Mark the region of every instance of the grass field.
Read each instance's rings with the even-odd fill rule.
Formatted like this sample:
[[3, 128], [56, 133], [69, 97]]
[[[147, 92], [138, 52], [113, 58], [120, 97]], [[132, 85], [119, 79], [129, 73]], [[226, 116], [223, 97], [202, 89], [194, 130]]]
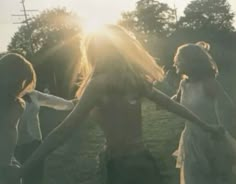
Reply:
[[[96, 123], [90, 122], [82, 125], [82, 126], [70, 140], [64, 145], [52, 153], [48, 158], [46, 164], [44, 184], [99, 184], [99, 181], [96, 156], [101, 150], [104, 143], [104, 138], [102, 133]], [[155, 157], [160, 168], [164, 180], [163, 184], [179, 184], [178, 171], [175, 167], [175, 159], [171, 156], [173, 152], [177, 147], [180, 134], [184, 124], [183, 125], [184, 120], [172, 114], [162, 110], [156, 110], [156, 106], [148, 102], [144, 102], [143, 107], [143, 129], [145, 142], [147, 146], [151, 151]], [[47, 122], [47, 126], [45, 123], [41, 125], [45, 132], [49, 131], [57, 122]], [[56, 117], [63, 116], [66, 114], [61, 113]], [[56, 121], [52, 119], [49, 121]], [[50, 117], [53, 117], [52, 113]]]

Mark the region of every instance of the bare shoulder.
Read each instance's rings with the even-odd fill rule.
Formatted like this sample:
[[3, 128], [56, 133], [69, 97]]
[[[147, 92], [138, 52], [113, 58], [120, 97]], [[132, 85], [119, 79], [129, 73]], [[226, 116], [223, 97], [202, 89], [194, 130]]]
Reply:
[[77, 122], [82, 121], [89, 115], [90, 111], [100, 103], [100, 101], [105, 94], [106, 92], [107, 80], [110, 80], [104, 75], [98, 75], [100, 76], [95, 76], [88, 80], [79, 90], [82, 90], [77, 93], [78, 98], [78, 102], [72, 112], [67, 118], [68, 121], [72, 122], [76, 120]]
[[179, 90], [181, 90], [187, 85], [188, 81], [189, 80], [185, 78], [181, 80], [179, 84]]
[[182, 94], [184, 90], [184, 88], [187, 82], [187, 78], [186, 80], [185, 78], [181, 80], [179, 84], [179, 89], [178, 87], [176, 94], [171, 98], [173, 99], [177, 102], [179, 102], [180, 103], [182, 98]]
[[92, 94], [96, 94], [105, 92], [107, 89], [108, 84], [109, 86], [109, 78], [108, 76], [104, 74], [101, 74], [91, 78], [88, 82], [86, 87], [86, 91]]
[[107, 91], [107, 87], [109, 83], [109, 78], [104, 74], [99, 74], [101, 75], [97, 75], [88, 80], [86, 84], [83, 89], [79, 92], [78, 96], [80, 103], [78, 104], [84, 104], [82, 105], [88, 104], [88, 105], [92, 103], [97, 103], [98, 100], [102, 98], [101, 97], [105, 95]]

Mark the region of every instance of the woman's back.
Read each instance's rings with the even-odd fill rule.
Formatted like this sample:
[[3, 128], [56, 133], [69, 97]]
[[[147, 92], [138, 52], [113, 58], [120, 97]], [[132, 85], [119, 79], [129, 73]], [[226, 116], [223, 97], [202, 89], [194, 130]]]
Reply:
[[110, 94], [109, 94], [104, 97], [96, 108], [96, 110], [99, 114], [101, 122], [99, 122], [101, 127], [104, 132], [107, 142], [108, 150], [115, 154], [121, 154], [138, 149], [142, 149], [139, 147], [143, 146], [142, 141], [142, 129], [141, 120], [142, 122], [141, 113], [141, 99], [135, 95]]
[[[181, 99], [180, 103], [187, 107], [189, 109], [197, 115], [203, 120], [209, 123], [213, 124], [217, 124], [217, 118], [215, 110], [215, 100], [207, 90], [207, 86], [206, 81], [200, 81], [192, 82], [187, 80], [183, 82], [182, 81], [181, 91], [182, 91], [181, 95]], [[199, 127], [191, 123], [192, 124], [187, 124], [187, 126], [195, 126], [193, 127], [199, 129]]]
[[[191, 181], [193, 183], [208, 183], [206, 184], [221, 183], [225, 179], [220, 176], [230, 175], [231, 171], [229, 170], [232, 163], [231, 156], [231, 151], [224, 141], [225, 140], [218, 140], [213, 137], [194, 124], [187, 122], [184, 130], [181, 136], [179, 150], [178, 162], [185, 170], [186, 175], [184, 179], [182, 177], [182, 182], [187, 184]], [[215, 125], [220, 123], [217, 117], [217, 114], [215, 106], [217, 98], [214, 94], [218, 91], [211, 91], [212, 84], [216, 83], [215, 79], [209, 79], [211, 80], [199, 81], [195, 82], [187, 81], [182, 82], [182, 86], [181, 103], [188, 108], [202, 119], [210, 124]], [[194, 168], [193, 165], [197, 165]]]

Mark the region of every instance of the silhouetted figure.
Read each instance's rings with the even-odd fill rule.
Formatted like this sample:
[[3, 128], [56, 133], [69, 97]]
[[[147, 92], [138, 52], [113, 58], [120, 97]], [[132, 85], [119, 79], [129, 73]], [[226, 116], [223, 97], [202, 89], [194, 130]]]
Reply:
[[6, 177], [9, 181], [15, 177], [11, 177], [14, 175], [17, 168], [17, 161], [13, 158], [14, 152], [15, 147], [17, 142], [17, 135], [18, 131], [17, 128], [19, 119], [24, 110], [24, 102], [22, 96], [29, 91], [35, 88], [36, 79], [34, 70], [31, 64], [22, 56], [18, 54], [10, 53], [1, 57], [0, 62], [0, 183], [6, 183]]
[[107, 172], [104, 171], [106, 183], [111, 184], [155, 184], [160, 183], [160, 175], [155, 160], [144, 144], [142, 134], [142, 122], [141, 109], [142, 99], [145, 97], [174, 113], [193, 121], [204, 129], [210, 131], [214, 132], [218, 130], [207, 125], [182, 106], [170, 99], [170, 98], [153, 87], [154, 81], [160, 81], [163, 76], [163, 71], [155, 62], [152, 56], [147, 53], [141, 45], [131, 34], [121, 27], [113, 25], [107, 25], [98, 32], [87, 36], [84, 42], [84, 59], [81, 64], [81, 73], [84, 79], [77, 93], [79, 102], [74, 109], [58, 127], [53, 130], [29, 160], [23, 166], [22, 173], [26, 172], [32, 164], [43, 158], [69, 138], [72, 134], [87, 117], [92, 110], [96, 112], [99, 118], [99, 124], [104, 133], [106, 140], [106, 144], [104, 154], [105, 156], [101, 163]]
[[[202, 41], [195, 44], [187, 44], [180, 46], [177, 50], [174, 60], [174, 64], [178, 73], [183, 76], [183, 78], [179, 85], [179, 89], [174, 98], [179, 102], [188, 108], [203, 120], [209, 123], [209, 125], [219, 125], [225, 128], [227, 138], [233, 139], [231, 135], [235, 136], [235, 123], [234, 118], [235, 108], [233, 103], [220, 84], [215, 78], [218, 73], [218, 69], [216, 64], [211, 56], [208, 52], [210, 45]], [[180, 168], [180, 184], [232, 184], [233, 183], [232, 164], [233, 166], [235, 152], [231, 148], [230, 142], [223, 137], [220, 139], [216, 139], [194, 124], [186, 122], [186, 126], [182, 133], [179, 144], [179, 149], [174, 153], [177, 157], [177, 168]], [[233, 134], [230, 135], [228, 131]]]
[[[75, 107], [72, 100], [66, 100], [62, 98], [35, 90], [31, 91], [33, 92], [28, 93], [23, 97], [26, 103], [26, 107], [24, 112], [20, 120], [19, 125], [19, 132], [17, 146], [15, 152], [15, 157], [22, 165], [26, 160], [36, 149], [42, 142], [42, 135], [40, 125], [39, 116], [40, 108], [41, 106], [46, 107], [52, 108], [58, 110], [71, 110]], [[44, 164], [44, 160], [42, 159], [37, 166], [32, 169], [28, 175], [23, 178], [23, 184], [41, 184], [43, 179]]]

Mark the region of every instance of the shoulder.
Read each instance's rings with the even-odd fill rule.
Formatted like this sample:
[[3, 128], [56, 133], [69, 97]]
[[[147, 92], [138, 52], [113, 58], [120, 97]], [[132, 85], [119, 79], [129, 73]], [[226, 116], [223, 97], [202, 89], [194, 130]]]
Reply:
[[187, 81], [188, 80], [184, 78], [184, 79], [181, 80], [179, 84], [179, 87], [175, 95], [171, 97], [171, 99], [176, 101], [180, 103], [182, 97], [182, 93], [185, 85], [186, 85]]
[[106, 91], [108, 86], [109, 86], [110, 82], [108, 81], [110, 81], [109, 76], [108, 76], [104, 74], [99, 74], [101, 75], [97, 75], [93, 77], [90, 79], [89, 80], [86, 87], [88, 89], [91, 91], [95, 92], [93, 93], [99, 92]]
[[84, 99], [89, 99], [92, 101], [93, 101], [92, 99], [98, 98], [103, 96], [107, 93], [108, 89], [107, 89], [109, 85], [109, 77], [106, 77], [108, 76], [104, 74], [101, 74], [93, 76], [90, 78], [88, 78], [83, 82], [82, 83], [76, 94], [80, 101], [81, 101]]
[[179, 84], [179, 90], [182, 90], [188, 83], [188, 79], [187, 78], [183, 78], [183, 80], [182, 78]]
[[181, 79], [180, 83], [181, 85], [185, 85], [189, 83], [190, 80], [186, 77], [185, 77]]
[[51, 97], [55, 97], [53, 95], [41, 92], [37, 90], [34, 90], [28, 94], [30, 97], [33, 103], [37, 104], [38, 103], [41, 101], [47, 100], [51, 98]]
[[31, 98], [35, 98], [40, 95], [43, 95], [43, 93], [39, 91], [35, 90], [34, 90], [29, 93], [28, 94]]

